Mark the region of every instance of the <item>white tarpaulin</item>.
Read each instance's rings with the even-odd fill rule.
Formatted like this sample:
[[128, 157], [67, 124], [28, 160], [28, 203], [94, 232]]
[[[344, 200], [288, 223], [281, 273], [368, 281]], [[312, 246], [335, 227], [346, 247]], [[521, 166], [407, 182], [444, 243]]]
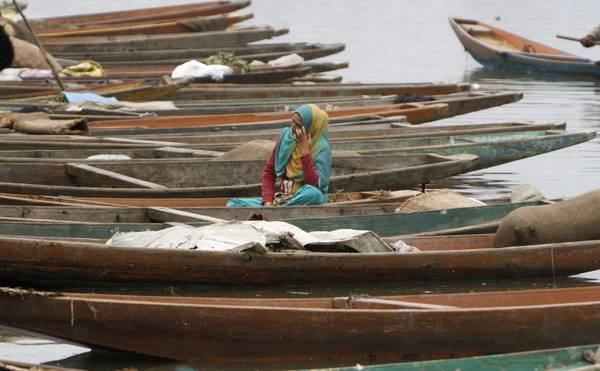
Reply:
[[105, 244], [110, 246], [200, 250], [205, 251], [241, 251], [251, 249], [258, 251], [267, 252], [271, 251], [271, 247], [276, 246], [280, 249], [290, 249], [323, 251], [329, 246], [339, 246], [360, 252], [392, 252], [392, 248], [371, 231], [344, 229], [328, 232], [306, 232], [295, 226], [284, 222], [258, 221], [241, 221], [239, 222], [222, 222], [196, 228], [184, 226], [177, 226], [158, 231], [117, 233]]

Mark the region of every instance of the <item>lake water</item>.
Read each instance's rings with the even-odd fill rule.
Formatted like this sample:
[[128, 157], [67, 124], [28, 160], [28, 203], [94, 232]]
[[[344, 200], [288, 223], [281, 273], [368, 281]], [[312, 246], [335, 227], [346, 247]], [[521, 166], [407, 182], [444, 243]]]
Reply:
[[[434, 0], [412, 1], [384, 0], [374, 1], [342, 0], [254, 0], [253, 5], [240, 12], [255, 12], [255, 18], [247, 24], [266, 24], [292, 31], [276, 41], [344, 42], [347, 48], [344, 52], [326, 59], [337, 61], [350, 61], [350, 69], [334, 72], [343, 76], [345, 81], [378, 82], [468, 82], [480, 84], [482, 89], [508, 89], [524, 91], [524, 99], [517, 103], [446, 120], [455, 123], [476, 123], [514, 121], [566, 121], [570, 131], [596, 131], [600, 129], [600, 80], [593, 78], [569, 78], [553, 76], [513, 74], [484, 71], [463, 49], [448, 24], [447, 17], [454, 16], [477, 19], [569, 52], [600, 60], [600, 47], [585, 49], [577, 43], [556, 39], [556, 33], [581, 37], [599, 23], [600, 2], [593, 0], [579, 0], [576, 4], [562, 0], [527, 1], [457, 0], [452, 1]], [[549, 198], [574, 196], [598, 187], [600, 183], [600, 140], [597, 139], [574, 147], [458, 177], [455, 184], [470, 193], [486, 197], [504, 195], [520, 183], [533, 183]], [[144, 0], [115, 1], [29, 0], [28, 16], [36, 17], [183, 3], [188, 1]], [[121, 356], [85, 355], [67, 364], [73, 366], [106, 369], [129, 366], [142, 368], [154, 362]], [[479, 282], [463, 289], [468, 290], [509, 286], [522, 287], [522, 283]], [[360, 288], [367, 293], [407, 291], [406, 287]], [[279, 293], [287, 295], [302, 295], [312, 289], [294, 288]], [[336, 294], [356, 293], [357, 287], [337, 288]], [[415, 288], [423, 292], [441, 290], [446, 288], [428, 286]], [[548, 286], [555, 283], [541, 282], [530, 285]], [[232, 290], [229, 294], [240, 295], [244, 292]], [[14, 355], [18, 359], [21, 354], [18, 350]], [[160, 369], [171, 369], [175, 366], [165, 366]], [[572, 280], [564, 284], [579, 284]], [[109, 362], [115, 356], [119, 362]]]

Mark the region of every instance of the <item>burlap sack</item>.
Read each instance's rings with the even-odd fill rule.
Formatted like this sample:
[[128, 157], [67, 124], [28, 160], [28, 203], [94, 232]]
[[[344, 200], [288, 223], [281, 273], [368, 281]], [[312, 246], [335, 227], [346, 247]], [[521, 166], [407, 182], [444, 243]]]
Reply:
[[466, 197], [456, 192], [445, 189], [443, 190], [426, 192], [410, 198], [404, 202], [397, 208], [395, 209], [395, 213], [408, 213], [435, 210], [442, 210], [454, 208], [486, 206], [484, 202]]
[[[10, 39], [14, 49], [15, 56], [12, 65], [13, 68], [21, 68], [44, 69], [50, 69], [40, 49], [35, 45], [17, 38], [11, 37]], [[49, 56], [51, 62], [54, 67], [60, 71], [61, 67], [52, 56]]]
[[224, 161], [247, 160], [267, 160], [272, 152], [276, 142], [269, 140], [254, 140], [243, 144], [227, 152], [222, 155], [211, 160], [212, 161]]
[[8, 35], [31, 43], [35, 43], [35, 41], [31, 35], [31, 34], [22, 23], [14, 22], [8, 19], [4, 18], [0, 18], [0, 24]]
[[49, 118], [48, 114], [42, 112], [30, 113], [25, 114], [8, 112], [0, 115], [0, 127], [5, 128], [12, 128], [14, 131], [29, 134], [58, 135], [85, 135], [89, 134], [89, 129], [87, 123], [87, 119], [83, 118], [64, 120], [54, 120]]
[[[222, 155], [211, 160], [212, 161], [224, 161], [247, 160], [268, 160], [276, 143], [275, 141], [267, 140], [254, 140], [243, 144], [227, 152]], [[358, 152], [350, 151], [342, 151], [334, 150], [332, 153], [332, 157], [348, 157], [359, 156]]]
[[513, 211], [503, 219], [497, 232], [494, 243], [494, 247], [520, 246], [526, 245], [600, 239], [600, 189], [571, 199], [548, 205], [524, 207]]

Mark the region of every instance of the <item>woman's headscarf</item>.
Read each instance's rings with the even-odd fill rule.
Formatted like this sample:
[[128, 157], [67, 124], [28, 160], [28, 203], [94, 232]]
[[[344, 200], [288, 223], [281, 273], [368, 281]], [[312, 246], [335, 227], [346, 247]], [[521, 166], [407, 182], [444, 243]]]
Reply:
[[[313, 104], [307, 104], [300, 107], [295, 111], [300, 117], [306, 132], [310, 135], [312, 143], [311, 148], [311, 154], [321, 181], [320, 188], [322, 192], [327, 193], [329, 182], [329, 174], [331, 166], [331, 160], [330, 147], [328, 143], [328, 124], [329, 118], [326, 112], [325, 112]], [[301, 158], [301, 150], [297, 148], [292, 129], [288, 127], [282, 131], [278, 145], [275, 161], [275, 171], [278, 178], [285, 174], [287, 178], [294, 181], [293, 193], [302, 185], [303, 177]]]

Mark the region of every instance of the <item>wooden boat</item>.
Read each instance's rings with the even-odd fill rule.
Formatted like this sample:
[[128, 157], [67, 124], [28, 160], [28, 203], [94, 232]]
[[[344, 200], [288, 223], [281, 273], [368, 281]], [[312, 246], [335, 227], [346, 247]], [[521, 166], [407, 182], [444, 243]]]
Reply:
[[0, 302], [0, 323], [35, 331], [87, 344], [169, 358], [220, 364], [222, 368], [232, 363], [256, 362], [313, 366], [327, 360], [336, 364], [360, 363], [364, 364], [460, 357], [598, 343], [600, 338], [600, 290], [597, 286], [576, 288], [473, 293], [377, 297], [352, 296], [335, 298], [267, 299], [172, 297], [42, 292], [5, 288]]
[[[333, 150], [352, 151], [362, 156], [385, 156], [435, 154], [447, 156], [465, 153], [475, 155], [478, 159], [474, 169], [482, 169], [554, 151], [588, 141], [596, 137], [596, 132], [571, 133], [538, 131], [530, 131], [504, 134], [471, 135], [463, 136], [458, 135], [414, 138], [408, 139], [382, 139], [372, 140], [365, 138], [341, 141], [330, 140]], [[88, 157], [103, 154], [125, 155], [132, 159], [169, 158], [187, 158], [204, 159], [217, 158], [225, 152], [234, 149], [237, 145], [230, 144], [222, 145], [184, 147], [164, 147], [128, 149], [51, 150], [15, 151], [0, 151], [0, 163], [76, 163], [80, 162], [93, 163]]]
[[[81, 87], [69, 88], [69, 91], [74, 92], [80, 91], [93, 92], [100, 95], [114, 97], [122, 101], [139, 102], [143, 102], [157, 100], [178, 90], [190, 83], [192, 80], [182, 80], [165, 82], [157, 80], [149, 81], [140, 80], [126, 83], [93, 84]], [[60, 92], [57, 87], [52, 85], [44, 87], [46, 89], [20, 94], [13, 94], [5, 97], [8, 99], [19, 99], [22, 101], [33, 102], [45, 99], [49, 100], [57, 97]], [[42, 89], [42, 85], [38, 86]]]
[[494, 371], [509, 370], [529, 371], [533, 370], [537, 371], [550, 370], [556, 371], [585, 370], [593, 369], [597, 363], [598, 344], [593, 345], [577, 346], [534, 351], [521, 352], [453, 359], [449, 359], [415, 362], [396, 363], [367, 366], [358, 365], [353, 367], [347, 367], [319, 369], [323, 371], [356, 371], [360, 370], [377, 371], [405, 371], [428, 370], [444, 371], [467, 370], [481, 370]]
[[45, 48], [51, 53], [58, 52], [79, 52], [94, 51], [117, 52], [147, 50], [169, 50], [185, 48], [204, 48], [222, 46], [240, 46], [255, 41], [272, 38], [288, 33], [288, 29], [275, 29], [268, 27], [245, 27], [222, 31], [216, 31], [196, 33], [149, 35], [99, 36], [88, 36], [64, 38], [60, 37], [52, 38], [45, 38], [44, 43]]
[[505, 31], [493, 26], [479, 21], [457, 18], [450, 18], [450, 25], [465, 48], [473, 58], [486, 67], [497, 68], [505, 68], [525, 71], [574, 74], [582, 74], [600, 76], [600, 65], [595, 61], [564, 52]]
[[[226, 132], [216, 132], [194, 135], [187, 134], [159, 135], [133, 135], [126, 138], [118, 137], [102, 137], [51, 135], [37, 135], [13, 134], [0, 138], [0, 145], [5, 150], [0, 152], [0, 157], [9, 157], [20, 156], [41, 158], [53, 156], [42, 151], [54, 151], [55, 157], [73, 158], [96, 154], [101, 150], [105, 150], [109, 153], [117, 153], [119, 148], [125, 150], [137, 157], [136, 153], [146, 156], [158, 157], [162, 154], [166, 157], [169, 152], [163, 147], [187, 147], [204, 148], [232, 147], [253, 140], [278, 140], [280, 133], [280, 129], [258, 131]], [[385, 124], [372, 123], [345, 125], [330, 124], [329, 137], [331, 142], [404, 139], [406, 140], [427, 137], [433, 138], [455, 136], [482, 135], [507, 135], [540, 131], [551, 131], [564, 132], [566, 123], [535, 124], [534, 123], [500, 123], [434, 126], [414, 126], [401, 123]], [[152, 153], [151, 150], [160, 148], [164, 149], [158, 153]], [[177, 157], [172, 150], [169, 157]], [[185, 157], [186, 153], [181, 153], [178, 157]], [[201, 156], [208, 157], [211, 153], [206, 153]], [[56, 151], [74, 151], [69, 153]], [[81, 156], [75, 156], [78, 150]]]
[[237, 23], [253, 18], [254, 15], [251, 13], [242, 15], [234, 15], [230, 14], [207, 16], [149, 23], [144, 22], [138, 23], [120, 23], [116, 25], [99, 26], [91, 27], [79, 27], [75, 29], [69, 28], [48, 30], [36, 33], [42, 40], [47, 37], [97, 36], [120, 35], [160, 34], [177, 33], [195, 32], [216, 31], [223, 30]]
[[310, 97], [361, 95], [399, 95], [404, 94], [427, 95], [436, 95], [449, 94], [471, 90], [471, 85], [466, 83], [454, 84], [415, 83], [401, 84], [345, 84], [334, 83], [330, 84], [320, 84], [312, 86], [288, 84], [239, 86], [218, 84], [193, 84], [165, 98], [177, 101], [186, 100], [206, 100], [241, 99], [295, 97], [312, 98]]
[[[331, 112], [332, 122], [366, 120], [359, 114], [364, 113], [377, 117], [399, 116], [406, 114], [411, 122], [417, 123], [450, 117], [513, 102], [522, 98], [522, 92], [478, 92], [476, 93], [458, 93], [431, 97], [430, 101], [419, 103], [405, 103], [404, 106], [392, 105], [394, 97], [378, 97], [355, 98], [347, 97], [315, 98], [314, 102]], [[174, 110], [162, 110], [150, 111], [159, 116], [171, 116], [179, 122], [184, 121], [188, 122], [187, 128], [161, 124], [154, 128], [143, 125], [137, 125], [133, 132], [127, 128], [93, 129], [94, 135], [126, 135], [174, 132], [181, 131], [189, 132], [198, 131], [232, 129], [229, 125], [212, 125], [208, 128], [194, 124], [198, 120], [206, 121], [210, 115], [230, 115], [235, 120], [237, 130], [279, 128], [289, 123], [289, 119], [271, 121], [265, 125], [248, 123], [246, 112], [257, 118], [265, 118], [264, 114], [282, 117], [292, 113], [285, 113], [307, 101], [289, 98], [296, 101], [272, 103], [266, 100], [264, 105], [258, 105], [259, 101], [255, 100], [256, 106], [236, 103], [231, 107], [224, 103], [195, 106], [195, 104], [178, 102], [179, 108]], [[31, 110], [42, 110], [54, 112], [54, 118], [79, 118], [83, 115], [90, 121], [105, 121], [126, 118], [128, 123], [143, 117], [147, 119], [147, 115], [141, 115], [148, 110], [130, 111], [111, 111], [93, 107], [84, 107], [83, 111], [73, 114], [65, 110], [60, 104], [43, 104], [20, 100], [0, 103], [9, 107], [26, 107]], [[421, 107], [425, 110], [418, 115], [419, 111], [397, 111], [393, 108], [409, 108], [411, 104], [415, 107]], [[448, 110], [442, 110], [440, 104], [448, 104]], [[427, 118], [427, 111], [436, 114]], [[193, 119], [181, 116], [200, 116]], [[140, 129], [148, 129], [148, 132], [140, 132]], [[166, 121], [167, 117], [156, 121]], [[255, 78], [249, 74], [246, 78]], [[271, 78], [278, 78], [277, 73]], [[106, 115], [97, 116], [99, 112]], [[430, 111], [436, 107], [441, 109]], [[98, 126], [105, 126], [100, 122]], [[143, 121], [135, 121], [139, 124]]]
[[483, 136], [447, 137], [440, 137], [433, 141], [427, 139], [420, 141], [390, 140], [385, 139], [369, 141], [331, 142], [333, 149], [354, 151], [362, 155], [413, 155], [427, 153], [433, 153], [446, 156], [458, 153], [468, 153], [478, 156], [478, 160], [475, 169], [482, 169], [557, 150], [582, 143], [596, 138], [596, 131], [577, 133], [535, 132], [528, 132], [531, 136], [525, 136], [521, 133], [510, 134], [506, 136], [498, 135]]
[[[563, 131], [567, 128], [565, 122], [547, 123], [512, 122], [506, 123], [469, 124], [465, 125], [456, 124], [450, 125], [433, 125], [415, 126], [403, 123], [377, 124], [329, 125], [329, 141], [350, 141], [388, 139], [406, 139], [424, 137], [429, 137], [471, 135], [502, 134], [535, 131]], [[280, 133], [278, 129], [249, 132], [215, 132], [198, 135], [183, 134], [161, 135], [142, 134], [129, 136], [127, 140], [160, 141], [170, 143], [184, 143], [192, 145], [215, 145], [233, 143], [244, 143], [254, 140], [277, 140]], [[110, 141], [112, 137], [88, 138], [88, 140], [97, 141], [102, 140], [106, 142]], [[12, 149], [11, 143], [5, 140], [0, 143], [4, 149]], [[32, 136], [22, 136], [18, 137], [12, 136], [12, 138], [28, 141]], [[61, 139], [56, 137], [43, 136], [38, 138], [43, 141], [50, 139]], [[35, 148], [44, 148], [40, 146]]]
[[[272, 112], [274, 113], [234, 114], [195, 116], [168, 116], [114, 120], [94, 121], [89, 123], [90, 130], [100, 133], [107, 129], [117, 129], [123, 132], [127, 129], [134, 129], [191, 128], [207, 126], [222, 126], [233, 125], [238, 129], [248, 124], [257, 124], [264, 128], [280, 128], [289, 125], [290, 113]], [[363, 107], [329, 110], [327, 112], [330, 118], [349, 119], [355, 118], [404, 116], [412, 123], [420, 123], [435, 120], [445, 115], [448, 110], [448, 105], [444, 103], [425, 104], [419, 103], [408, 103], [374, 107]]]
[[[172, 222], [189, 223], [210, 221], [216, 218], [226, 220], [246, 220], [252, 213], [259, 213], [269, 220], [296, 220], [312, 218], [327, 218], [352, 217], [387, 214], [391, 218], [397, 208], [407, 200], [422, 193], [416, 190], [400, 190], [398, 191], [371, 191], [330, 194], [330, 202], [324, 205], [265, 208], [261, 207], [239, 208], [225, 208], [228, 198], [129, 198], [41, 196], [10, 194], [0, 194], [0, 220], [6, 221], [20, 219], [24, 222], [49, 221], [53, 220], [68, 223], [163, 223]], [[488, 200], [490, 205], [507, 204], [506, 200]], [[473, 206], [469, 211], [475, 213], [479, 210], [484, 214], [486, 205], [482, 203], [483, 210]], [[412, 213], [417, 219], [420, 212]]]
[[297, 54], [307, 60], [317, 59], [341, 52], [345, 49], [345, 45], [341, 43], [328, 44], [300, 42], [302, 43], [268, 43], [235, 47], [222, 47], [212, 48], [171, 50], [167, 52], [163, 50], [153, 50], [130, 52], [102, 52], [92, 51], [84, 53], [55, 53], [55, 56], [72, 59], [92, 59], [107, 67], [122, 65], [130, 65], [134, 62], [140, 64], [167, 63], [176, 65], [194, 59], [202, 59], [216, 54], [220, 52], [228, 52], [248, 61], [257, 60], [267, 62], [292, 53]]
[[[214, 208], [206, 208], [206, 214], [219, 215], [240, 215], [246, 220], [250, 214], [258, 212], [273, 220], [282, 219], [307, 231], [328, 231], [347, 228], [373, 231], [383, 237], [429, 234], [444, 234], [495, 233], [498, 227], [497, 222], [513, 210], [525, 206], [542, 205], [546, 202], [526, 202], [522, 203], [505, 203], [482, 206], [397, 214], [387, 212], [362, 215], [356, 210], [355, 216], [323, 216], [328, 211], [322, 211], [323, 206], [311, 207], [307, 214], [313, 217], [302, 216], [303, 207], [291, 209], [285, 208], [275, 208], [267, 210], [263, 208], [248, 208], [236, 210], [225, 210]], [[101, 239], [106, 240], [112, 236], [117, 229], [121, 232], [159, 230], [172, 226], [172, 223], [183, 223], [194, 226], [202, 226], [216, 222], [215, 216], [198, 214], [162, 206], [150, 207], [146, 210], [146, 220], [136, 219], [135, 211], [125, 211], [122, 217], [105, 210], [100, 212], [108, 222], [60, 220], [44, 218], [28, 218], [29, 210], [24, 208], [22, 217], [4, 217], [0, 222], [0, 235], [77, 238], [82, 239]], [[156, 199], [145, 200], [126, 198], [121, 201], [111, 198], [108, 202], [121, 202], [139, 204], [154, 203]], [[68, 215], [76, 219], [84, 219], [88, 212], [75, 210]], [[104, 202], [108, 198], [95, 196], [78, 202]], [[52, 210], [39, 211], [35, 216], [49, 216], [55, 215]], [[373, 210], [373, 207], [366, 207], [366, 211]], [[14, 202], [14, 198], [4, 202]], [[160, 205], [166, 205], [161, 201]], [[128, 223], [123, 220], [132, 221]]]
[[[78, 241], [63, 241], [48, 237], [72, 237], [68, 235], [53, 236], [48, 233], [54, 226], [56, 234], [68, 224], [43, 224], [37, 223], [13, 223], [13, 228], [24, 237], [0, 236], [0, 275], [4, 282], [15, 282], [32, 284], [40, 282], [56, 286], [75, 280], [81, 284], [93, 282], [102, 283], [136, 282], [150, 284], [223, 284], [228, 285], [319, 284], [437, 280], [506, 279], [552, 277], [568, 276], [597, 269], [600, 265], [599, 253], [600, 241], [584, 241], [492, 249], [494, 234], [420, 237], [403, 237], [402, 241], [421, 250], [413, 253], [345, 253], [293, 251], [262, 253], [253, 253], [250, 264], [243, 257], [245, 253], [179, 249], [107, 246], [102, 243], [82, 243]], [[33, 234], [41, 234], [45, 229], [48, 240], [31, 237], [24, 233], [28, 226]], [[117, 225], [118, 230], [125, 233], [131, 226], [123, 222], [124, 231]], [[79, 238], [94, 236], [89, 230], [87, 235], [72, 236]], [[7, 230], [7, 221], [2, 221], [2, 231]], [[81, 230], [92, 225], [80, 224]], [[71, 229], [78, 224], [71, 223]]]
[[[284, 99], [257, 99], [245, 101], [234, 100], [224, 101], [179, 101], [175, 102], [180, 111], [199, 114], [247, 113], [252, 112], [292, 111], [301, 105], [307, 102], [307, 98], [286, 98]], [[447, 115], [454, 116], [514, 102], [522, 99], [522, 93], [510, 91], [479, 91], [475, 92], [465, 92], [443, 95], [430, 96], [430, 100], [422, 103], [428, 104], [439, 103], [445, 103], [449, 105]], [[358, 96], [336, 97], [321, 97], [311, 98], [309, 102], [321, 105], [328, 105], [336, 107], [361, 106], [377, 106], [393, 104], [399, 98], [394, 95], [389, 96]]]
[[[5, 216], [12, 212], [17, 213], [22, 217], [32, 213], [32, 209], [13, 209], [12, 206], [78, 206], [94, 208], [102, 207], [121, 208], [125, 206], [150, 207], [204, 208], [213, 207], [218, 210], [226, 205], [228, 198], [105, 198], [93, 198], [33, 195], [24, 195], [0, 193], [0, 205], [6, 206], [6, 209], [0, 212], [5, 212]], [[421, 193], [420, 191], [410, 190], [384, 191], [344, 192], [330, 195], [330, 203], [320, 207], [341, 206], [339, 214], [341, 215], [343, 207], [349, 207], [349, 212], [355, 211], [360, 214], [362, 209], [353, 206], [363, 206], [367, 211], [361, 214], [384, 212], [392, 212], [395, 205]], [[237, 217], [224, 216], [218, 218], [235, 219], [242, 219]], [[370, 210], [369, 205], [378, 205]], [[281, 214], [276, 218], [283, 218]], [[298, 213], [298, 216], [307, 215]], [[307, 206], [306, 210], [312, 208]]]
[[[57, 195], [126, 197], [235, 197], [260, 195], [260, 180], [265, 160], [251, 161], [204, 161], [175, 159], [171, 160], [135, 160], [120, 162], [95, 162], [94, 166], [74, 163], [60, 164], [6, 164], [0, 167], [0, 190], [9, 193]], [[332, 174], [330, 190], [360, 191], [383, 188], [388, 189], [406, 188], [449, 176], [467, 172], [474, 167], [477, 157], [470, 155], [458, 155], [450, 157], [424, 155], [420, 156], [376, 157], [339, 157], [333, 159]]]
[[219, 1], [199, 2], [188, 4], [169, 6], [118, 11], [89, 14], [81, 14], [57, 17], [31, 19], [30, 22], [35, 29], [39, 31], [46, 29], [58, 28], [70, 25], [81, 26], [101, 25], [122, 23], [139, 22], [160, 21], [199, 16], [208, 16], [232, 12], [246, 7], [250, 5], [251, 1], [247, 0], [235, 1]]
[[[106, 96], [112, 96], [124, 101], [142, 101], [157, 100], [178, 90], [191, 82], [189, 80], [173, 81], [166, 82], [160, 81], [149, 81], [139, 80], [116, 83], [112, 83], [100, 82], [89, 84], [85, 86], [74, 86], [68, 87], [68, 91], [74, 92], [81, 91], [87, 91]], [[4, 82], [0, 84], [0, 96], [5, 102], [9, 99], [33, 100], [38, 99], [51, 99], [56, 97], [60, 91], [57, 85], [47, 82], [42, 82], [35, 84], [13, 84]]]
[[[310, 73], [331, 71], [346, 68], [350, 65], [346, 62], [320, 62], [316, 63], [304, 63], [297, 66], [286, 68], [266, 68], [252, 71], [245, 73], [234, 73], [230, 75], [224, 76], [222, 83], [250, 84], [261, 83], [273, 83], [282, 82], [295, 77], [303, 76]], [[97, 78], [98, 80], [109, 79], [160, 79], [164, 76], [169, 76], [178, 65], [174, 64], [169, 66], [146, 66], [142, 65], [134, 67], [117, 67], [105, 69], [106, 77]], [[212, 78], [208, 77], [202, 78], [194, 78], [193, 82], [213, 82]], [[67, 81], [78, 81], [75, 77], [74, 79], [64, 79]]]

